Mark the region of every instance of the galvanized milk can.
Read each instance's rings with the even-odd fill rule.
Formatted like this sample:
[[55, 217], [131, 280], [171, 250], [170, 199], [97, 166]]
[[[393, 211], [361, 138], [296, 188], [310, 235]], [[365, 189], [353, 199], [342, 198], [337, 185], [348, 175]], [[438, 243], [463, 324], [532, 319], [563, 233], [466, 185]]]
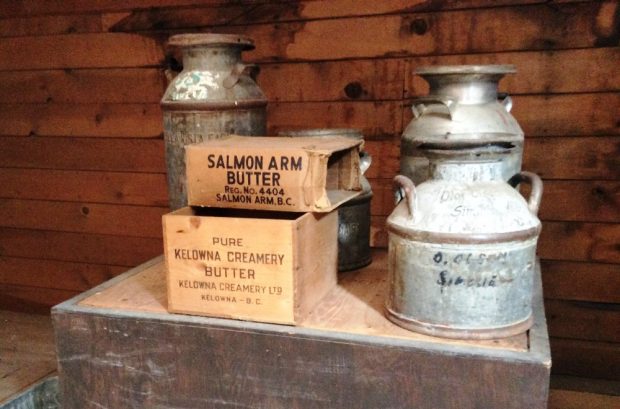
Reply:
[[[542, 193], [542, 182], [537, 175], [527, 172], [518, 173], [507, 183], [503, 180], [504, 164], [498, 152], [490, 153], [485, 148], [468, 151], [428, 151], [432, 178], [416, 187], [406, 176], [396, 176], [395, 183], [405, 195], [387, 221], [389, 236], [389, 259], [388, 263], [390, 288], [386, 308], [388, 319], [410, 330], [442, 337], [469, 339], [480, 339], [504, 337], [524, 332], [531, 326], [532, 298], [536, 245], [541, 228], [537, 215]], [[521, 181], [531, 184], [531, 194], [527, 202], [515, 188]]]
[[243, 64], [241, 58], [242, 51], [254, 49], [253, 41], [247, 37], [225, 34], [183, 34], [171, 36], [169, 45], [181, 47], [183, 57], [183, 69], [169, 85], [161, 101], [163, 111], [170, 208], [174, 210], [187, 205], [185, 173], [184, 145], [220, 137], [227, 134], [252, 135], [264, 135], [266, 131], [266, 97], [248, 72], [248, 66]]
[[510, 96], [504, 96], [498, 101], [498, 83], [505, 74], [517, 72], [512, 65], [459, 65], [455, 66], [432, 66], [419, 68], [415, 72], [426, 80], [430, 86], [430, 95], [414, 99], [412, 109], [414, 117], [405, 130], [401, 139], [401, 156], [400, 173], [410, 178], [417, 185], [428, 178], [428, 160], [424, 151], [437, 147], [456, 146], [464, 147], [489, 143], [501, 144], [511, 150], [509, 154], [503, 156], [502, 174], [505, 181], [521, 169], [524, 134], [514, 117], [510, 113], [512, 102]]
[[[367, 152], [362, 152], [360, 156], [360, 165], [362, 193], [349, 201], [341, 205], [338, 209], [338, 271], [348, 271], [363, 267], [371, 263], [372, 259], [370, 247], [370, 203], [373, 195], [370, 184], [364, 174], [371, 164], [372, 158]], [[319, 136], [324, 137], [345, 136], [358, 139], [363, 139], [361, 132], [354, 129], [337, 129], [322, 128], [290, 131], [281, 131], [278, 135], [295, 137], [308, 136]]]

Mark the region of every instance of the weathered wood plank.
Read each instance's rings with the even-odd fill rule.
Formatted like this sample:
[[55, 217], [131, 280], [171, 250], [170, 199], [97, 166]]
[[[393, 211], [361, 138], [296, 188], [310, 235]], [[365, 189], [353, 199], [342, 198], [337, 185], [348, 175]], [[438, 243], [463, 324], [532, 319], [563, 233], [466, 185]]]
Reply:
[[253, 7], [246, 7], [235, 17], [239, 4], [234, 4], [227, 7], [219, 7], [220, 14], [213, 13], [212, 8], [208, 6], [195, 6], [190, 9], [184, 8], [152, 8], [148, 10], [135, 10], [111, 27], [115, 31], [137, 31], [163, 29], [182, 29], [223, 25], [240, 25], [294, 21], [357, 16], [364, 16], [401, 13], [479, 8], [510, 5], [539, 4], [542, 0], [503, 0], [499, 1], [485, 0], [478, 0], [438, 2], [419, 0], [410, 1], [396, 0], [387, 0], [367, 2], [352, 2], [348, 0], [328, 0], [326, 1], [304, 1], [270, 2], [263, 4], [258, 4]]
[[0, 96], [4, 102], [19, 103], [82, 103], [86, 104], [101, 103], [159, 103], [165, 88], [163, 70], [151, 68], [112, 68], [105, 69], [48, 70], [38, 71], [0, 71]]
[[513, 114], [520, 124], [527, 136], [541, 136], [590, 135], [612, 135], [620, 133], [620, 122], [618, 122], [618, 116], [620, 112], [620, 93], [597, 93], [593, 94], [578, 94], [535, 96], [515, 96]]
[[[54, 289], [33, 287], [14, 286], [10, 285], [0, 284], [0, 309], [3, 309], [28, 313], [49, 314], [51, 306], [55, 305], [68, 299], [78, 294], [79, 292]], [[49, 374], [55, 369], [53, 366], [45, 365], [45, 371], [40, 369], [41, 363], [33, 362], [30, 364], [25, 364], [18, 368], [14, 368], [15, 373], [12, 377], [19, 379], [28, 378], [35, 369], [39, 378]]]
[[[113, 0], [72, 0], [61, 2], [52, 2], [45, 0], [3, 0], [0, 4], [0, 17], [20, 15], [29, 15], [75, 13], [87, 13], [107, 11], [124, 11], [191, 6], [195, 9], [199, 7], [222, 8], [232, 6], [246, 6], [248, 14], [247, 20], [254, 21], [269, 13], [260, 8], [257, 12], [253, 10], [263, 5], [268, 6], [274, 3], [283, 3], [273, 6], [280, 12], [272, 17], [264, 17], [265, 21], [281, 21], [287, 19], [291, 14], [297, 19], [310, 19], [360, 15], [389, 14], [410, 11], [416, 11], [487, 7], [491, 6], [571, 2], [583, 0], [463, 0], [456, 2], [438, 2], [423, 0], [385, 0], [374, 2], [353, 2], [349, 0], [307, 0], [303, 1], [265, 0], [135, 0], [120, 2]], [[286, 11], [297, 4], [299, 12], [294, 14]]]
[[[413, 62], [397, 58], [373, 60], [359, 60], [295, 63], [262, 64], [259, 83], [271, 101], [288, 102], [354, 100], [390, 100], [401, 99], [403, 95], [403, 76], [409, 81], [405, 89], [405, 96], [427, 94], [426, 83], [419, 77], [413, 75], [411, 67], [430, 64], [465, 63], [516, 63], [520, 71], [515, 75], [508, 76], [501, 82], [501, 89], [516, 94], [613, 91], [620, 88], [620, 80], [615, 76], [594, 74], [612, 72], [616, 61], [620, 58], [618, 48], [598, 48], [579, 50], [567, 50], [552, 52], [526, 52], [454, 56], [420, 57]], [[95, 69], [0, 72], [0, 94], [6, 101], [33, 103], [55, 102], [70, 103], [158, 103], [165, 89], [165, 79], [162, 70], [150, 68], [128, 68], [124, 69]], [[572, 68], [568, 70], [561, 68], [570, 64]]]
[[573, 391], [588, 392], [605, 395], [618, 395], [617, 391], [620, 390], [620, 382], [611, 380], [598, 379], [594, 379], [586, 377], [582, 377], [563, 375], [553, 375], [550, 380], [550, 388], [558, 390], [568, 390]]
[[70, 202], [32, 200], [0, 199], [0, 226], [25, 229], [116, 235], [123, 236], [162, 238], [161, 216], [169, 211], [168, 207], [156, 207]]
[[120, 33], [95, 33], [93, 34], [80, 34], [0, 38], [0, 54], [12, 57], [0, 59], [0, 70], [21, 70], [79, 68], [127, 67], [158, 66], [162, 64], [164, 54], [161, 46], [163, 39], [140, 35]]
[[[539, 136], [562, 136], [615, 135], [620, 133], [620, 123], [618, 119], [620, 111], [620, 93], [586, 93], [584, 94], [535, 95], [518, 95], [513, 98], [514, 106], [512, 113], [528, 137]], [[413, 116], [410, 107], [410, 103], [405, 103], [404, 108], [404, 124], [409, 123]]]
[[258, 79], [259, 84], [271, 101], [278, 102], [334, 101], [343, 100], [401, 100], [405, 70], [403, 59], [382, 59], [380, 60], [356, 60], [350, 61], [279, 64], [263, 64]]
[[[592, 47], [597, 40], [593, 24], [600, 7], [598, 3], [579, 3], [575, 4], [561, 4], [554, 7], [542, 5], [385, 16], [322, 20], [276, 24], [250, 25], [241, 30], [239, 26], [224, 26], [221, 31], [249, 34], [257, 42], [257, 50], [249, 57], [257, 61], [274, 60], [318, 60], [396, 55], [460, 54], [516, 50], [537, 50]], [[155, 38], [123, 33], [56, 35], [55, 36], [21, 37], [0, 40], [0, 52], [9, 52], [12, 58], [0, 60], [0, 70], [96, 67], [131, 67], [160, 65], [163, 61], [163, 35]]]
[[620, 303], [620, 264], [589, 263], [551, 260], [541, 260], [544, 295], [546, 299], [556, 299], [610, 303]]
[[126, 267], [113, 266], [109, 265], [68, 262], [63, 261], [8, 257], [0, 256], [0, 284], [57, 289], [61, 290], [84, 291], [93, 287], [125, 271]]
[[[536, 94], [615, 91], [620, 89], [620, 79], [608, 73], [613, 71], [620, 58], [620, 48], [597, 48], [577, 50], [563, 50], [551, 52], [519, 52], [423, 57], [412, 59], [395, 58], [374, 60], [358, 60], [294, 63], [262, 64], [258, 82], [272, 101], [289, 102], [352, 100], [393, 100], [414, 95], [426, 95], [428, 91], [427, 83], [420, 77], [412, 73], [416, 66], [439, 64], [516, 64], [518, 71], [517, 75], [508, 75], [501, 83], [500, 90], [514, 94]], [[406, 82], [403, 95], [403, 77]], [[565, 66], [572, 66], [566, 71]]]
[[[245, 5], [235, 2], [229, 5], [223, 5], [216, 8], [211, 5], [203, 6], [184, 7], [172, 8], [168, 7], [158, 8], [151, 8], [144, 10], [132, 10], [109, 26], [109, 31], [114, 32], [131, 32], [161, 30], [176, 30], [199, 27], [209, 26], [209, 27], [229, 25], [237, 19], [243, 19], [244, 15], [250, 13], [259, 7], [258, 5]], [[282, 8], [286, 7], [284, 4], [280, 4], [275, 7]]]
[[587, 137], [581, 136], [579, 137], [541, 137], [527, 138], [524, 147], [524, 161], [523, 168], [534, 172], [546, 179], [611, 179], [616, 180], [620, 179], [620, 137]]
[[163, 133], [162, 115], [159, 104], [1, 104], [0, 109], [0, 134], [11, 136], [65, 136], [149, 138], [160, 137]]
[[0, 167], [69, 170], [84, 170], [162, 173], [166, 171], [165, 162], [164, 143], [162, 139], [100, 138], [83, 138], [61, 137], [50, 138], [8, 137], [0, 137]]
[[559, 338], [576, 339], [617, 343], [620, 341], [620, 306], [616, 304], [555, 300], [548, 300], [545, 300], [545, 308], [548, 327], [550, 336]]
[[597, 36], [594, 22], [601, 7], [600, 3], [578, 3], [574, 4], [541, 5], [479, 9], [440, 12], [308, 21], [260, 25], [222, 27], [220, 31], [242, 33], [254, 38], [258, 47], [251, 56], [255, 61], [294, 60], [324, 60], [348, 58], [442, 54], [464, 54], [501, 51], [542, 50], [592, 47], [601, 41]]
[[391, 101], [387, 102], [374, 102], [358, 101], [360, 102], [290, 103], [270, 103], [267, 108], [268, 120], [268, 133], [275, 136], [279, 131], [313, 127], [341, 128], [345, 127], [359, 129], [367, 136], [380, 136], [400, 134], [402, 128], [401, 107], [400, 102]]
[[543, 228], [538, 245], [538, 253], [541, 258], [557, 260], [620, 263], [620, 247], [617, 242], [620, 235], [620, 224], [604, 223], [558, 222], [547, 221], [543, 223]]
[[612, 380], [620, 380], [620, 372], [616, 369], [620, 367], [620, 345], [615, 343], [595, 342], [550, 337], [552, 360], [553, 364], [552, 369], [552, 374], [557, 374], [577, 376], [587, 376], [590, 378], [598, 378]]
[[0, 197], [16, 199], [58, 200], [97, 203], [125, 204], [151, 206], [168, 206], [166, 175], [162, 174], [102, 172], [49, 170], [33, 169], [0, 169]]
[[36, 36], [60, 34], [87, 33], [102, 32], [102, 19], [100, 15], [92, 15], [73, 15], [53, 16], [19, 17], [0, 19], [0, 37]]
[[544, 181], [544, 191], [539, 216], [542, 220], [571, 221], [610, 222], [620, 222], [620, 182], [614, 181]]
[[162, 239], [74, 233], [6, 228], [0, 228], [1, 256], [47, 259], [51, 260], [124, 266], [135, 266], [160, 254], [163, 250]]
[[601, 394], [579, 391], [556, 389], [550, 389], [548, 405], [548, 409], [581, 409], [585, 408], [592, 409], [611, 409], [620, 407], [620, 396], [616, 396]]
[[[2, 359], [0, 363], [0, 404], [5, 403], [5, 400], [52, 372], [56, 369], [56, 362], [53, 331], [49, 315], [33, 315], [7, 311], [0, 311], [0, 355]], [[4, 304], [2, 297], [0, 297], [0, 304]]]
[[[5, 104], [0, 111], [0, 131], [3, 135], [76, 136], [105, 137], [159, 137], [162, 133], [162, 114], [158, 104]], [[595, 93], [591, 94], [573, 94], [549, 96], [515, 96], [515, 116], [528, 136], [605, 135], [620, 134], [620, 127], [617, 121], [617, 112], [620, 108], [620, 93]], [[410, 104], [399, 101], [357, 101], [353, 102], [315, 102], [273, 103], [268, 106], [268, 130], [271, 135], [284, 129], [307, 128], [318, 124], [322, 127], [351, 127], [361, 129], [367, 137], [400, 135], [403, 127], [403, 115], [405, 124], [411, 120]]]
[[[224, 6], [232, 2], [229, 0], [131, 0], [120, 2], [116, 0], [65, 0], [60, 2], [44, 0], [2, 0], [0, 3], [0, 17], [30, 15], [60, 14], [67, 13], [88, 13], [106, 11], [125, 11], [135, 9], [146, 9], [156, 7], [181, 6], [191, 6], [200, 4], [209, 5], [213, 7]], [[259, 0], [234, 0], [234, 3], [248, 5], [258, 4], [265, 1]]]
[[608, 74], [615, 70], [620, 60], [620, 50], [617, 46], [608, 48], [590, 48], [570, 50], [509, 52], [486, 54], [452, 55], [440, 55], [407, 59], [405, 96], [418, 96], [428, 94], [428, 83], [413, 72], [416, 68], [429, 65], [492, 64], [514, 64], [518, 70], [516, 74], [507, 75], [500, 83], [500, 90], [511, 94], [562, 93], [613, 91], [620, 89], [620, 77]]

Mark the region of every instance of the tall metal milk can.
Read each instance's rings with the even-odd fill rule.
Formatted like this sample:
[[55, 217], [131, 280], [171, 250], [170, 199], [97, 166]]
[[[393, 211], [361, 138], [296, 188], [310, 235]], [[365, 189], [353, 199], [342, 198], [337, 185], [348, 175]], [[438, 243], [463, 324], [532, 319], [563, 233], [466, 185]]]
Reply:
[[415, 72], [426, 80], [430, 86], [429, 95], [414, 99], [412, 109], [414, 118], [407, 126], [401, 138], [401, 153], [400, 173], [408, 177], [416, 184], [423, 182], [429, 175], [428, 159], [425, 153], [427, 149], [450, 146], [455, 147], [464, 147], [489, 143], [501, 144], [511, 150], [508, 155], [503, 156], [502, 174], [505, 181], [521, 169], [524, 135], [518, 123], [510, 113], [512, 101], [508, 95], [498, 99], [498, 83], [504, 75], [516, 72], [515, 67], [511, 65], [456, 65], [419, 67]]
[[[467, 339], [484, 339], [504, 337], [524, 332], [531, 326], [533, 285], [536, 246], [541, 227], [537, 214], [542, 194], [542, 182], [537, 175], [527, 172], [519, 172], [507, 183], [503, 180], [504, 164], [498, 152], [490, 153], [484, 148], [465, 153], [461, 151], [429, 151], [431, 179], [416, 186], [407, 176], [397, 175], [394, 182], [400, 190], [404, 190], [404, 198], [388, 218], [389, 246], [388, 264], [390, 289], [386, 307], [386, 315], [390, 320], [407, 329], [436, 336]], [[531, 184], [531, 193], [527, 202], [515, 188], [521, 181]]]
[[186, 181], [184, 149], [185, 145], [219, 137], [229, 134], [250, 135], [266, 135], [266, 111], [267, 99], [248, 71], [248, 66], [242, 63], [241, 55], [242, 51], [254, 49], [254, 44], [250, 38], [227, 34], [182, 34], [172, 36], [169, 40], [169, 45], [181, 47], [183, 58], [183, 69], [168, 86], [161, 101], [163, 113], [170, 208], [174, 210], [187, 205]]
[[[373, 194], [370, 183], [364, 174], [371, 164], [372, 158], [367, 152], [363, 151], [360, 155], [360, 168], [361, 176], [360, 181], [362, 189], [361, 194], [339, 206], [338, 210], [338, 271], [348, 271], [363, 267], [371, 263], [372, 259], [370, 245], [370, 205]], [[351, 129], [340, 129], [321, 128], [278, 132], [278, 135], [295, 137], [312, 136], [329, 137], [344, 136], [363, 140], [363, 136], [359, 130]]]

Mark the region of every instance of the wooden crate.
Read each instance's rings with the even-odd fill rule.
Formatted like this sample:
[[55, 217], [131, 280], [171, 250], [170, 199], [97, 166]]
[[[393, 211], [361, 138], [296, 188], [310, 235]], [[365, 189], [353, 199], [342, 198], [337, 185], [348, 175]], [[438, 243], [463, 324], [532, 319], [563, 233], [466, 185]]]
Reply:
[[186, 156], [188, 203], [193, 206], [302, 212], [328, 212], [361, 193], [359, 154], [363, 140], [345, 137], [247, 137], [235, 135], [186, 146]]
[[440, 339], [410, 332], [392, 324], [383, 316], [383, 305], [386, 295], [386, 251], [373, 253], [374, 264], [364, 269], [342, 275], [338, 284], [306, 319], [296, 327], [203, 317], [169, 314], [166, 308], [165, 269], [161, 259], [155, 259], [53, 309], [59, 363], [60, 385], [63, 408], [72, 409], [93, 407], [128, 408], [173, 407], [177, 408], [204, 407], [212, 409], [238, 407], [261, 409], [320, 408], [400, 408], [465, 409], [484, 408], [545, 409], [548, 392], [550, 359], [540, 282], [535, 297], [534, 327], [526, 334], [496, 341], [464, 341]]
[[337, 267], [337, 213], [306, 213], [272, 212], [225, 209], [194, 209], [187, 207], [163, 216], [164, 241], [168, 289], [168, 310], [174, 312], [286, 324], [294, 324], [307, 315], [324, 295], [336, 285]]

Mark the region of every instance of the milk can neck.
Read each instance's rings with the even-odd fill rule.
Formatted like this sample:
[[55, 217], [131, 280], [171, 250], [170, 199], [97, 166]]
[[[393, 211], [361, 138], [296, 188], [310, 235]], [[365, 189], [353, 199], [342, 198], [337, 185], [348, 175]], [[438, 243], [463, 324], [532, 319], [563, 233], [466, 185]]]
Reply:
[[241, 62], [241, 48], [234, 46], [208, 45], [187, 47], [183, 49], [183, 66], [185, 70], [199, 70], [212, 71], [229, 70], [236, 64]]
[[431, 159], [430, 164], [430, 171], [431, 179], [438, 180], [443, 180], [467, 182], [503, 181], [503, 175], [502, 171], [504, 166], [501, 159], [493, 160], [478, 160], [470, 159], [465, 161], [461, 161], [452, 159]]
[[497, 101], [498, 95], [497, 89], [500, 77], [492, 75], [474, 75], [462, 74], [460, 75], [425, 75], [423, 76], [430, 85], [430, 95], [440, 97], [442, 96], [455, 98], [460, 104], [479, 104]]

